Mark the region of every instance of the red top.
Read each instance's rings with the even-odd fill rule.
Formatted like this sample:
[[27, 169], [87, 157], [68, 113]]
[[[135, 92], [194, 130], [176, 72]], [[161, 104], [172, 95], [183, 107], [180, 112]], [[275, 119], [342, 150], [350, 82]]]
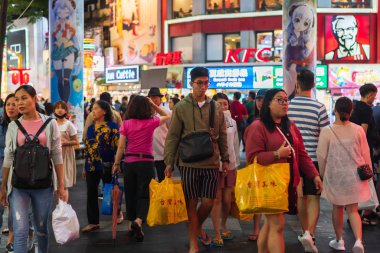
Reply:
[[[244, 138], [246, 145], [246, 155], [247, 163], [252, 163], [256, 155], [257, 157], [257, 162], [262, 165], [266, 165], [274, 163], [284, 163], [288, 162], [287, 159], [282, 159], [276, 160], [274, 156], [273, 152], [279, 149], [285, 140], [281, 134], [276, 130], [273, 132], [269, 132], [260, 120], [256, 120], [246, 128]], [[291, 122], [290, 130], [293, 140], [293, 147], [295, 151], [295, 159], [293, 159], [294, 188], [300, 183], [300, 169], [308, 179], [313, 179], [319, 175], [311, 159], [306, 152], [300, 132], [293, 122]]]
[[248, 115], [247, 109], [246, 108], [243, 104], [238, 101], [235, 100], [231, 103], [230, 107], [231, 115], [234, 120], [239, 122], [243, 121], [243, 115]]

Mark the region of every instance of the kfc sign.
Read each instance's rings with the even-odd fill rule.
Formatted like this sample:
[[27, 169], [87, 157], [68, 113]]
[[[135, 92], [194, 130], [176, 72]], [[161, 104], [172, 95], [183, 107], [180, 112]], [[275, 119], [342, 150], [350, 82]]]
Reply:
[[182, 64], [182, 51], [173, 51], [175, 52], [161, 53], [157, 53], [156, 56], [156, 60], [155, 64], [159, 66], [166, 65], [171, 65]]
[[[259, 62], [268, 62], [270, 57], [272, 56], [272, 52], [271, 48], [264, 48], [258, 49], [252, 48], [242, 49], [244, 48], [240, 48], [236, 49], [231, 49], [227, 51], [227, 54], [224, 62], [227, 63], [232, 63], [230, 62], [239, 63], [246, 63], [248, 62], [250, 58], [252, 58]], [[243, 51], [243, 56], [241, 60], [239, 58], [240, 53], [242, 53]]]

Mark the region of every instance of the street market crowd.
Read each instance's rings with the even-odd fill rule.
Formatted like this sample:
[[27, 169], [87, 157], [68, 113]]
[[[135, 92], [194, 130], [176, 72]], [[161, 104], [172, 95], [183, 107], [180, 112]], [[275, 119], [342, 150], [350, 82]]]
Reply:
[[[87, 186], [87, 225], [80, 230], [83, 234], [102, 229], [98, 218], [104, 209], [99, 207], [98, 197], [108, 198], [108, 191], [98, 191], [122, 176], [126, 210], [117, 209], [117, 223], [121, 224], [125, 218], [128, 234], [143, 243], [145, 235], [143, 229], [152, 212], [150, 189], [153, 179], [162, 184], [172, 182], [173, 170], [179, 170], [181, 178], [181, 193], [186, 209], [189, 253], [199, 252], [201, 247], [223, 247], [225, 241], [234, 239], [234, 235], [229, 229], [226, 222], [234, 206], [238, 206], [242, 215], [249, 215], [254, 224], [247, 240], [257, 242], [259, 253], [285, 253], [284, 229], [285, 214], [298, 216], [303, 232], [297, 237], [306, 252], [318, 252], [315, 234], [320, 212], [320, 196], [332, 204], [331, 218], [336, 237], [328, 243], [332, 249], [344, 251], [349, 246], [354, 253], [363, 253], [362, 225], [376, 225], [379, 213], [376, 188], [380, 145], [380, 110], [373, 106], [377, 93], [377, 87], [369, 82], [360, 87], [361, 101], [353, 101], [346, 97], [337, 98], [334, 108], [334, 119], [331, 125], [325, 106], [313, 98], [314, 74], [304, 69], [297, 75], [297, 94], [291, 100], [283, 89], [264, 89], [250, 92], [247, 101], [242, 105], [240, 92], [234, 92], [232, 102], [225, 93], [217, 93], [211, 98], [205, 96], [210, 83], [208, 69], [196, 66], [190, 73], [192, 92], [185, 97], [167, 95], [164, 103], [160, 88], [151, 88], [147, 96], [135, 94], [113, 103], [110, 93], [101, 93], [100, 99], [85, 103], [85, 123], [83, 137], [85, 163], [82, 174]], [[35, 235], [39, 253], [48, 253], [49, 232], [48, 225], [54, 193], [63, 201], [68, 202], [68, 189], [76, 184], [77, 173], [75, 151], [79, 145], [78, 134], [68, 114], [68, 105], [63, 101], [41, 105], [33, 86], [23, 85], [5, 98], [0, 126], [0, 161], [2, 166], [0, 220], [1, 228], [5, 207], [9, 210], [7, 229], [8, 237], [6, 252], [27, 253]], [[345, 245], [343, 231], [345, 210], [356, 241], [353, 245]], [[203, 223], [211, 215], [214, 231], [212, 237], [203, 228]], [[240, 152], [245, 152], [247, 168], [241, 169]], [[278, 195], [279, 199], [266, 201], [265, 195]], [[251, 199], [243, 194], [252, 190], [256, 191]], [[281, 186], [283, 190], [279, 195], [274, 190]], [[244, 178], [243, 173], [251, 173], [249, 178]]]

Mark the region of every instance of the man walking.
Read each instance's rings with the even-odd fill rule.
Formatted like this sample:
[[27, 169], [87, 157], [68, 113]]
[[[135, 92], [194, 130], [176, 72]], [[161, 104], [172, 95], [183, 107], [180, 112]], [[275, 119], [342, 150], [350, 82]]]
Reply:
[[[377, 87], [371, 83], [367, 83], [360, 87], [359, 91], [361, 96], [361, 100], [355, 103], [352, 115], [350, 121], [356, 124], [361, 126], [366, 134], [367, 140], [370, 150], [371, 159], [373, 165], [374, 158], [374, 154], [373, 149], [379, 146], [379, 135], [376, 129], [375, 118], [374, 120], [372, 106], [376, 98], [377, 94]], [[362, 225], [376, 225], [377, 216], [376, 213], [371, 210], [365, 210], [362, 216]]]
[[[218, 179], [218, 175], [221, 162], [223, 171], [227, 172], [229, 165], [229, 159], [227, 143], [226, 127], [224, 115], [219, 104], [214, 102], [205, 95], [209, 85], [209, 73], [207, 69], [202, 67], [196, 67], [190, 72], [191, 78], [191, 85], [193, 89], [193, 93], [188, 95], [175, 106], [165, 145], [165, 163], [167, 166], [165, 172], [166, 176], [170, 177], [175, 164], [179, 166], [186, 203], [188, 215], [188, 232], [190, 243], [189, 253], [199, 252], [197, 240], [197, 234], [205, 246], [211, 246], [211, 240], [206, 233], [201, 230], [203, 223], [211, 212], [216, 194]], [[178, 153], [179, 145], [184, 143], [184, 137], [189, 138], [190, 133], [206, 131], [210, 133], [212, 141], [209, 145], [213, 146], [213, 151], [207, 158], [201, 159], [195, 159], [190, 162], [183, 162], [181, 154], [177, 160], [177, 153], [182, 154], [180, 149]], [[213, 129], [210, 129], [210, 117], [213, 110], [214, 112]], [[195, 145], [192, 148], [196, 150], [209, 148]], [[201, 203], [198, 209], [198, 199], [201, 199]]]
[[[289, 118], [294, 121], [296, 125], [300, 130], [304, 143], [305, 147], [315, 166], [318, 170], [318, 165], [316, 153], [320, 132], [322, 128], [329, 125], [329, 121], [325, 106], [312, 98], [312, 90], [315, 86], [314, 77], [314, 73], [308, 70], [302, 70], [297, 77], [297, 96], [290, 102], [288, 114]], [[299, 193], [297, 202], [298, 210], [298, 216], [304, 233], [297, 238], [302, 244], [305, 249], [305, 252], [319, 252], [314, 242], [314, 234], [319, 217], [320, 209], [320, 195], [318, 194], [313, 181], [308, 179], [301, 173], [303, 186], [302, 189], [303, 195]]]
[[[164, 147], [169, 127], [170, 121], [165, 122], [167, 123], [161, 125], [155, 129], [153, 137], [153, 153], [155, 164], [156, 171], [159, 182], [161, 182], [165, 177], [164, 171], [166, 167], [164, 160]], [[160, 89], [156, 87], [152, 87], [148, 93], [148, 97], [158, 106], [165, 110], [170, 117], [171, 112], [162, 106], [162, 100], [163, 94], [161, 94]]]

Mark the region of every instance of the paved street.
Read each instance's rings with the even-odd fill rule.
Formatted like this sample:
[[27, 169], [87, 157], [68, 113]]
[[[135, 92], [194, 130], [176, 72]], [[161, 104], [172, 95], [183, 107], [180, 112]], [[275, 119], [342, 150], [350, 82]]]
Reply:
[[[118, 226], [117, 240], [114, 243], [111, 236], [111, 217], [107, 216], [101, 216], [101, 229], [95, 232], [88, 234], [81, 234], [81, 238], [62, 246], [57, 244], [51, 232], [51, 240], [50, 253], [85, 252], [89, 253], [106, 252], [138, 252], [161, 253], [173, 252], [174, 253], [186, 253], [188, 245], [187, 241], [186, 228], [184, 223], [175, 225], [155, 227], [145, 227], [144, 230], [146, 236], [143, 243], [137, 243], [133, 239], [127, 237], [125, 222]], [[257, 247], [255, 242], [248, 242], [247, 237], [252, 226], [252, 222], [241, 222], [231, 218], [228, 222], [231, 229], [235, 237], [233, 241], [225, 242], [224, 248], [214, 248], [209, 251], [204, 250], [200, 252], [223, 252], [228, 253], [232, 252], [247, 253], [257, 252]], [[330, 250], [328, 246], [329, 241], [334, 235], [330, 217], [331, 213], [331, 206], [323, 200], [321, 216], [316, 234], [318, 248], [320, 253], [329, 253], [335, 251]], [[81, 179], [78, 171], [78, 184], [70, 190], [70, 202], [78, 215], [81, 227], [85, 225], [87, 221], [86, 212], [86, 199], [85, 182]], [[297, 236], [300, 232], [300, 227], [296, 217], [286, 216], [285, 238], [286, 242], [286, 252], [296, 253], [304, 251], [297, 240]], [[375, 227], [364, 227], [364, 240], [365, 248], [367, 253], [376, 253], [380, 252], [380, 226]], [[344, 236], [347, 252], [352, 252], [351, 248], [353, 247], [354, 239], [347, 223], [345, 223], [344, 232]], [[207, 231], [212, 235], [212, 227], [211, 220], [207, 219], [205, 226]], [[84, 165], [81, 159], [78, 163], [79, 170]], [[1, 247], [4, 249], [5, 238], [3, 238]], [[124, 204], [122, 209], [125, 210]]]

